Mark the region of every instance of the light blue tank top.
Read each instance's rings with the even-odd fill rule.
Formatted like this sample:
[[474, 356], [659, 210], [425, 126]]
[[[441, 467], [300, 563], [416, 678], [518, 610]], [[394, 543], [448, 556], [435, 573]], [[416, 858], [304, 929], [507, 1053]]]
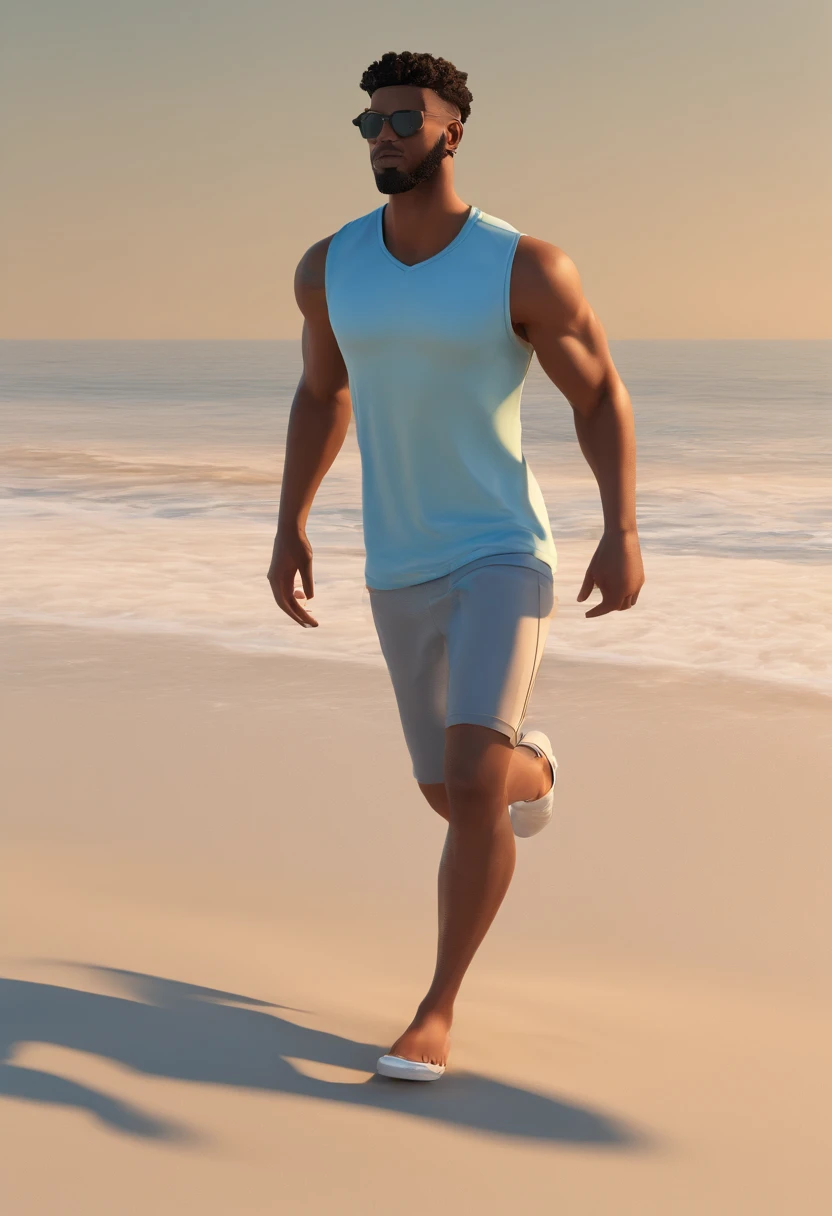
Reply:
[[456, 238], [435, 256], [410, 266], [393, 257], [383, 240], [383, 205], [339, 228], [329, 244], [324, 275], [330, 323], [346, 364], [361, 461], [366, 585], [373, 589], [393, 589], [441, 577], [476, 559], [531, 565], [551, 575], [556, 568], [556, 553], [542, 492], [521, 450], [520, 398], [534, 348], [512, 330], [509, 299], [511, 265], [521, 232], [474, 206]]

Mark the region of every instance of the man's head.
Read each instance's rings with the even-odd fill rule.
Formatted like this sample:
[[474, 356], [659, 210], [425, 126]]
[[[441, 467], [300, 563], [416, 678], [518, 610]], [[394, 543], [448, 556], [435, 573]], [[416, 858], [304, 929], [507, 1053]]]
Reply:
[[411, 189], [434, 174], [446, 158], [452, 161], [462, 137], [462, 126], [470, 113], [472, 95], [466, 86], [467, 76], [448, 61], [426, 53], [388, 52], [368, 67], [361, 78], [360, 87], [371, 96], [369, 110], [388, 115], [398, 110], [424, 110], [422, 127], [412, 135], [402, 136], [396, 133], [389, 122], [384, 123], [378, 136], [367, 140], [377, 187], [384, 194], [400, 193]]

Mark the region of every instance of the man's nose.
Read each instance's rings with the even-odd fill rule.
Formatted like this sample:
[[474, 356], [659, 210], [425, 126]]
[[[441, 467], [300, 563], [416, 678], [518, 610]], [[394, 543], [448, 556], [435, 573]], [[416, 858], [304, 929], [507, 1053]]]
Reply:
[[387, 142], [397, 139], [398, 137], [392, 126], [391, 119], [385, 115], [381, 131], [375, 142], [377, 143], [383, 140]]

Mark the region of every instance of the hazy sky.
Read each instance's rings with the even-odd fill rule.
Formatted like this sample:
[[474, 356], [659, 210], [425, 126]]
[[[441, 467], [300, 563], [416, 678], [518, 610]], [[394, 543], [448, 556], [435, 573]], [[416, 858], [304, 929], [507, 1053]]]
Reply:
[[566, 250], [578, 265], [587, 296], [611, 337], [832, 338], [832, 20], [828, 0], [630, 0], [510, 0], [421, 0], [413, 6], [367, 0], [0, 0], [0, 337], [298, 337], [301, 323], [292, 292], [293, 269], [306, 246], [385, 201], [376, 189], [365, 144], [349, 121], [368, 101], [357, 85], [366, 66], [388, 50], [430, 51], [466, 70], [474, 100], [455, 167], [457, 191], [464, 200]]

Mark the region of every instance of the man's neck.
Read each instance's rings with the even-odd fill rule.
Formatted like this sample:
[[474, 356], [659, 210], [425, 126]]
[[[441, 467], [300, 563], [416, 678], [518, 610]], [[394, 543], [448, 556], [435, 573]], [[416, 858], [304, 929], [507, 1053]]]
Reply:
[[433, 256], [452, 241], [464, 225], [472, 207], [460, 198], [450, 184], [447, 188], [428, 191], [417, 187], [401, 194], [388, 196], [384, 214], [384, 232], [385, 242], [392, 255], [409, 265]]

